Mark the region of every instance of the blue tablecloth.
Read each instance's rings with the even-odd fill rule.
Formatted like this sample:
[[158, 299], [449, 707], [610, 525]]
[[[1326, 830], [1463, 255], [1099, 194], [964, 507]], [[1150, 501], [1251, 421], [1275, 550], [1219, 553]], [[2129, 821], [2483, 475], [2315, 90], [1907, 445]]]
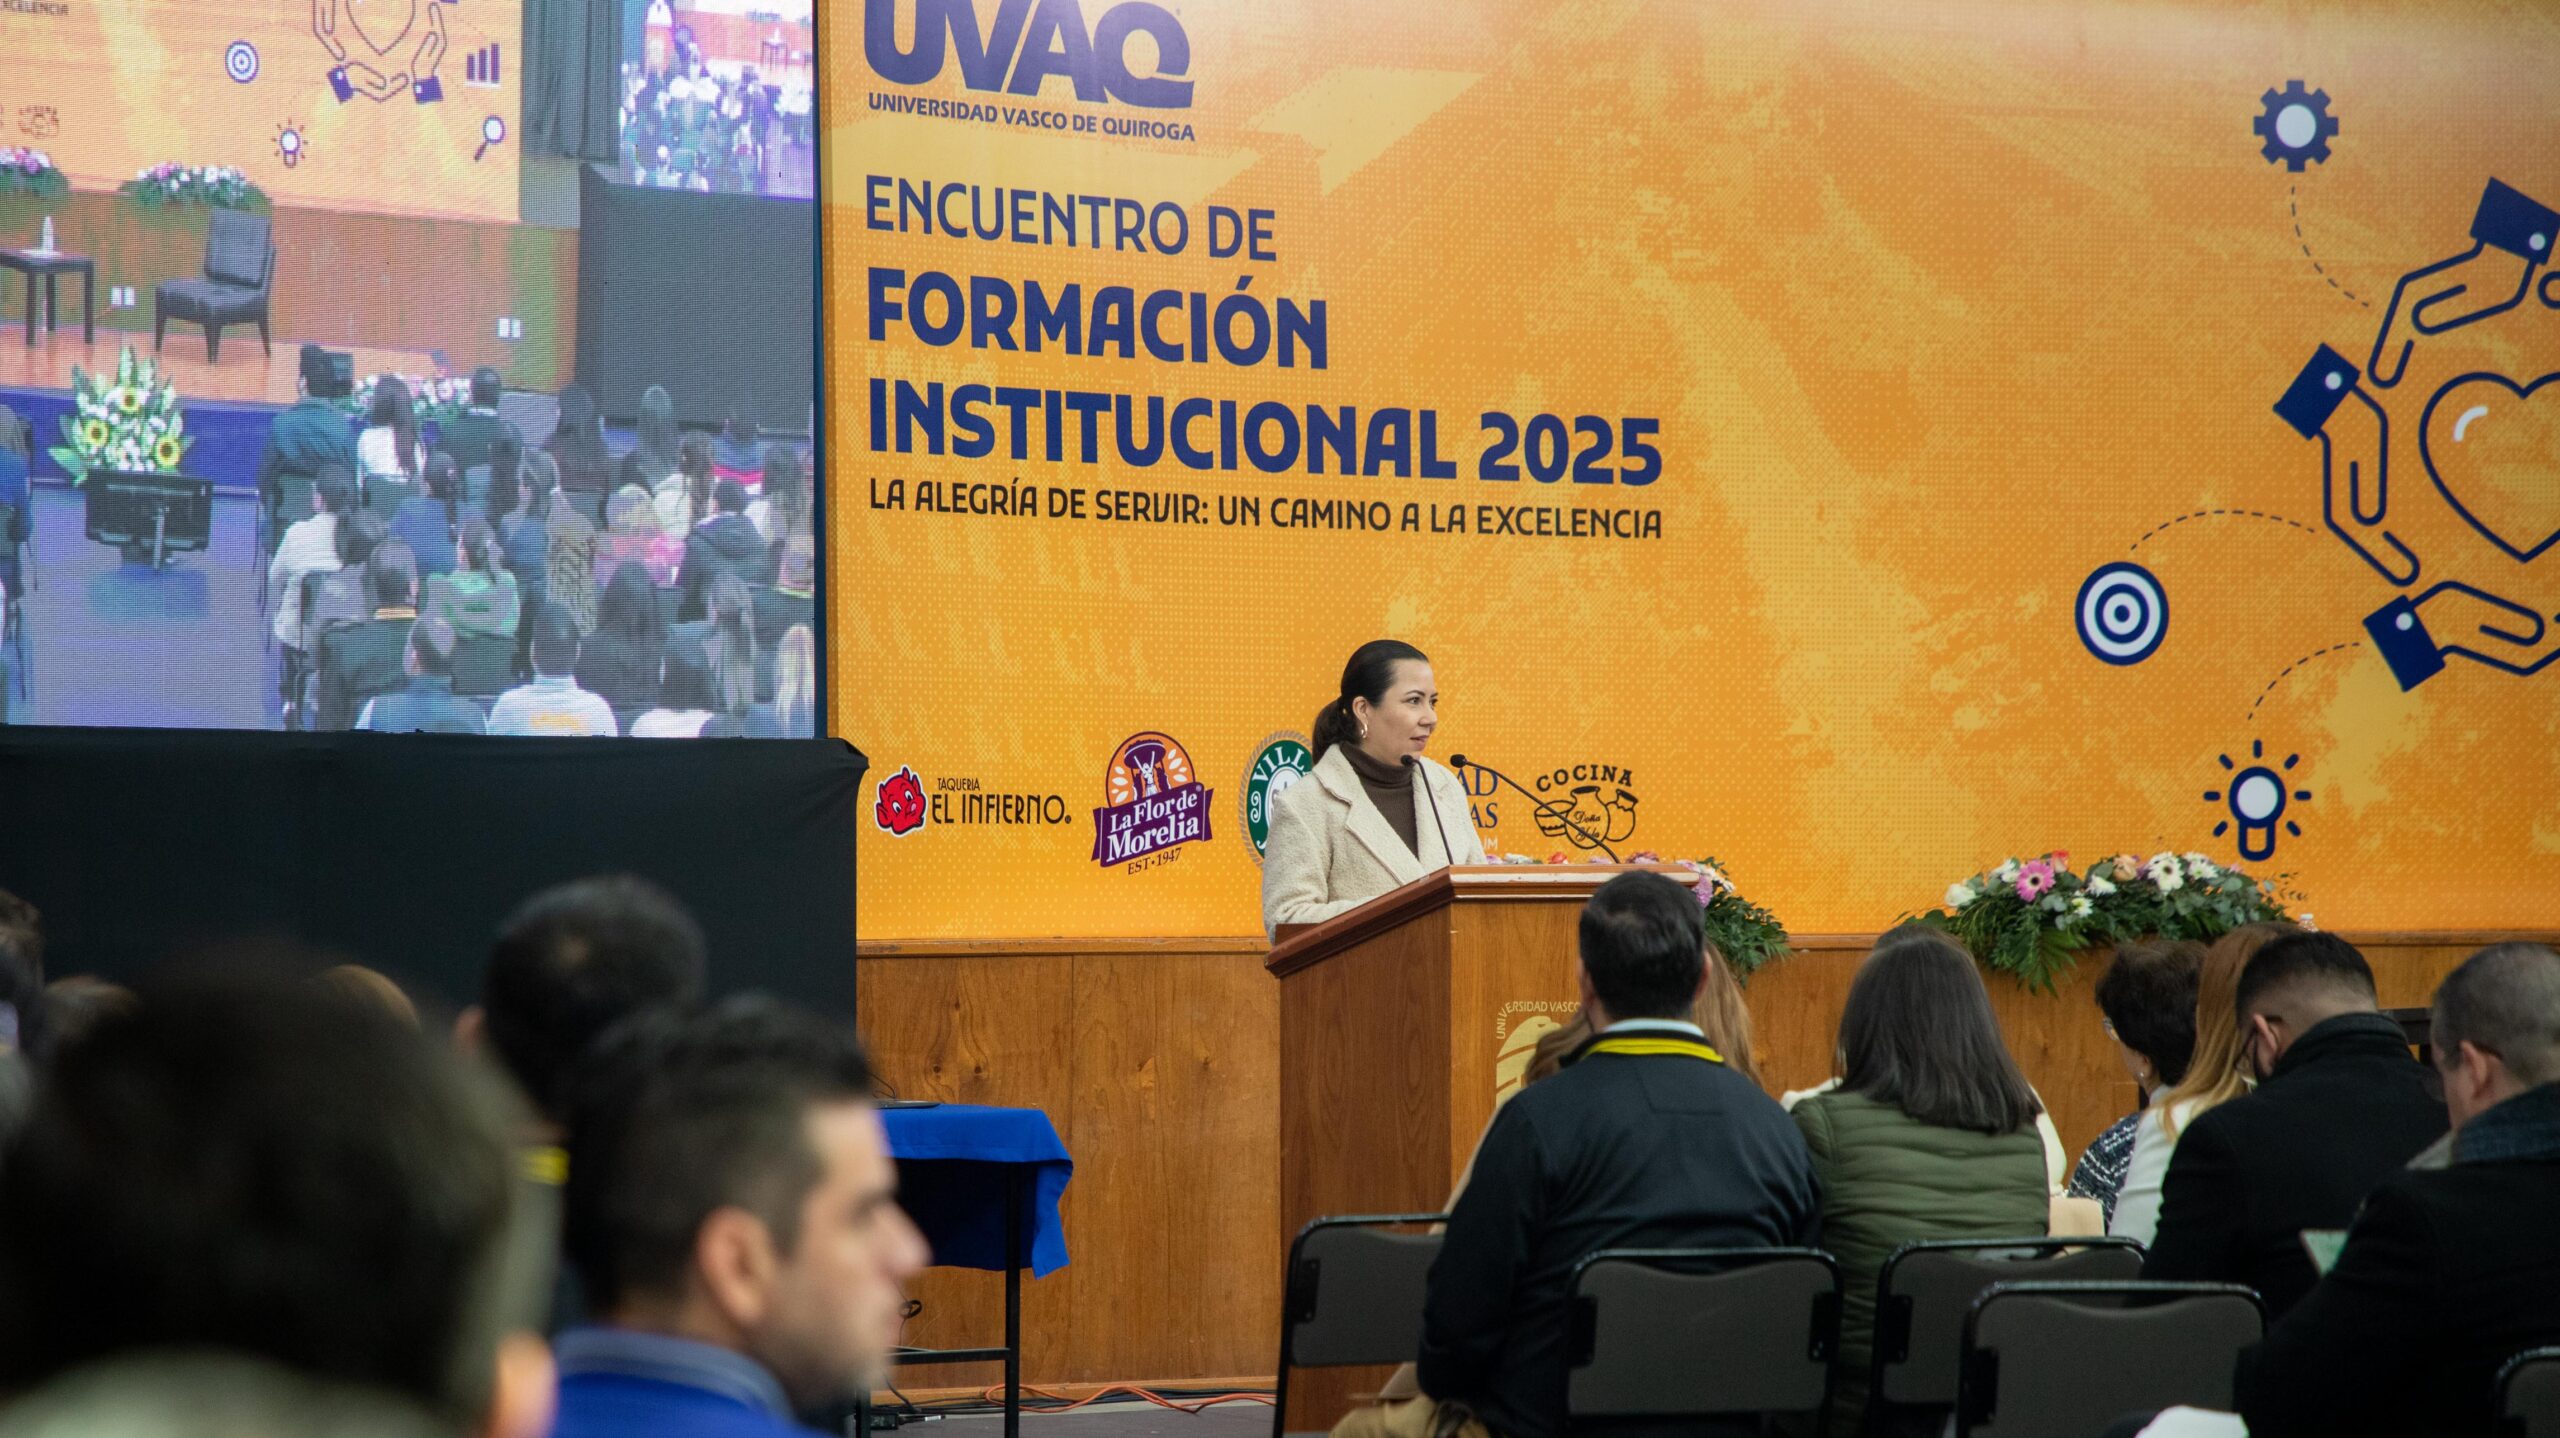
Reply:
[[1018, 1176], [1023, 1182], [1023, 1251], [1034, 1277], [1047, 1275], [1069, 1262], [1058, 1204], [1073, 1173], [1073, 1162], [1046, 1114], [1037, 1110], [942, 1104], [936, 1107], [882, 1111], [890, 1149], [898, 1164], [901, 1200], [932, 1246], [935, 1265], [1002, 1271], [1006, 1266], [1005, 1212], [1008, 1181]]

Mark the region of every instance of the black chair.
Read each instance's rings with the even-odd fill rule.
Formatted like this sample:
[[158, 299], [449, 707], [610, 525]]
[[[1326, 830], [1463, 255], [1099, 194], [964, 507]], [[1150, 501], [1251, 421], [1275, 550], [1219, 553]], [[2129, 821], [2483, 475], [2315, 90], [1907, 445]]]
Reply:
[[2139, 1278], [2145, 1252], [2131, 1239], [2101, 1237], [1921, 1241], [1903, 1244], [1888, 1257], [1878, 1273], [1870, 1396], [1870, 1430], [1885, 1428], [1890, 1420], [1943, 1420], [1957, 1400], [1965, 1321], [1975, 1299], [1987, 1288], [2001, 1282], [2125, 1281]]
[[397, 512], [402, 503], [414, 493], [420, 492], [418, 484], [408, 480], [376, 476], [367, 478], [364, 483], [367, 508], [388, 522]]
[[222, 329], [231, 324], [255, 323], [266, 354], [272, 355], [269, 312], [276, 256], [269, 218], [239, 210], [217, 209], [210, 214], [202, 276], [162, 282], [155, 290], [155, 353], [161, 349], [171, 320], [198, 324], [204, 330], [209, 361], [218, 362]]
[[1575, 1419], [1819, 1416], [1827, 1409], [1840, 1312], [1840, 1278], [1830, 1254], [1804, 1248], [1599, 1250], [1575, 1268], [1573, 1325], [1568, 1347], [1567, 1411]]
[[1285, 1438], [1289, 1376], [1293, 1367], [1393, 1364], [1413, 1359], [1419, 1351], [1427, 1273], [1442, 1244], [1439, 1232], [1395, 1231], [1444, 1222], [1442, 1213], [1324, 1218], [1309, 1223], [1292, 1242], [1287, 1265], [1273, 1416], [1273, 1438]]
[[292, 525], [317, 513], [316, 478], [310, 475], [286, 473], [275, 477], [273, 496], [261, 496], [257, 550], [259, 612], [263, 616], [268, 610], [267, 569], [285, 531]]
[[2073, 1438], [2098, 1434], [2127, 1416], [2182, 1405], [2229, 1411], [2238, 1353], [2264, 1335], [2264, 1311], [2255, 1292], [2236, 1285], [2189, 1283], [1998, 1283], [1976, 1298], [1965, 1324], [1956, 1432], [1987, 1437]]
[[2560, 1438], [2560, 1347], [2545, 1347], [2521, 1353], [2504, 1365], [2496, 1378], [2497, 1411], [2501, 1416], [2502, 1432], [2520, 1438]]
[[456, 644], [453, 656], [454, 692], [465, 697], [497, 696], [513, 686], [517, 643], [514, 636], [476, 634], [461, 637]]

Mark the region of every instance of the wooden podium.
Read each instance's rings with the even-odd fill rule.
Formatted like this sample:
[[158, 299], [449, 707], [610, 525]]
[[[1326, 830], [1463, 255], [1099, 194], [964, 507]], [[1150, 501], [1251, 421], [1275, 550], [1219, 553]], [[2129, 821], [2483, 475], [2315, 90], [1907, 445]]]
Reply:
[[[1280, 1105], [1281, 1231], [1277, 1259], [1304, 1223], [1321, 1216], [1440, 1211], [1502, 1095], [1518, 1085], [1538, 1036], [1566, 1023], [1577, 1008], [1577, 924], [1583, 904], [1600, 884], [1636, 865], [1481, 865], [1440, 870], [1321, 924], [1283, 927], [1265, 966], [1281, 982]], [[1293, 1376], [1288, 1431], [1327, 1428], [1356, 1393], [1374, 1392], [1386, 1374], [1364, 1370], [1315, 1370]], [[1695, 883], [1690, 870], [1647, 865], [1678, 881]]]

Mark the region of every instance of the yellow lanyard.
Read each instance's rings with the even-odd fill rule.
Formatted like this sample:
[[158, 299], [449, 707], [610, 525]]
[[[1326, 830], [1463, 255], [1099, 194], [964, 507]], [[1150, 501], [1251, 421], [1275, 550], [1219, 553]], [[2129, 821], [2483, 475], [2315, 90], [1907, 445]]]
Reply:
[[1587, 1052], [1640, 1056], [1681, 1055], [1721, 1064], [1726, 1061], [1715, 1049], [1699, 1041], [1671, 1036], [1604, 1037], [1594, 1042]]

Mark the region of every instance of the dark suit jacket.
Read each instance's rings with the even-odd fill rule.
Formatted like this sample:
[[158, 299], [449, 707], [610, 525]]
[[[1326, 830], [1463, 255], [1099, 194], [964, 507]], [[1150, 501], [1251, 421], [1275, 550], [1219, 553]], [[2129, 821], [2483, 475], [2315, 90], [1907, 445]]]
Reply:
[[2544, 1086], [2474, 1117], [2458, 1138], [2451, 1168], [2398, 1175], [2370, 1194], [2336, 1267], [2239, 1363], [2237, 1404], [2255, 1438], [2366, 1433], [2491, 1435], [2493, 1379], [2506, 1360], [2527, 1348], [2560, 1343], [2560, 1086]]
[[769, 547], [759, 531], [742, 514], [722, 513], [696, 527], [686, 539], [680, 581], [682, 591], [678, 619], [688, 621], [705, 618], [707, 589], [718, 573], [731, 573], [747, 584], [763, 583], [769, 562]]
[[321, 468], [332, 463], [342, 466], [352, 475], [357, 466], [356, 444], [346, 414], [325, 400], [306, 397], [279, 413], [274, 418], [258, 474], [260, 494], [272, 504], [277, 477], [288, 474], [315, 478]]
[[405, 688], [408, 678], [403, 665], [414, 621], [411, 617], [371, 619], [361, 623], [333, 628], [321, 634], [317, 728], [330, 731], [351, 729], [369, 698]]
[[501, 435], [517, 436], [513, 426], [495, 414], [467, 410], [439, 426], [438, 448], [451, 455], [457, 472], [490, 464], [490, 446]]
[[2317, 1276], [2299, 1237], [2303, 1229], [2345, 1229], [2368, 1194], [2444, 1133], [2448, 1123], [2438, 1081], [2412, 1054], [2397, 1023], [2377, 1013], [2343, 1015], [2315, 1025], [2296, 1040], [2256, 1092], [2207, 1111], [2180, 1136], [2165, 1177], [2158, 1231], [2143, 1272], [2146, 1279], [2240, 1283], [2259, 1292], [2271, 1320], [2284, 1314], [2310, 1290]]
[[1591, 1252], [1612, 1247], [1765, 1247], [1815, 1244], [1819, 1234], [1819, 1202], [1809, 1154], [1792, 1120], [1759, 1087], [1722, 1064], [1687, 1056], [1591, 1054], [1521, 1092], [1498, 1112], [1483, 1142], [1470, 1180], [1451, 1213], [1442, 1249], [1430, 1272], [1418, 1376], [1423, 1393], [1462, 1402], [1505, 1438], [1551, 1438], [1566, 1431], [1567, 1344], [1573, 1267]]

